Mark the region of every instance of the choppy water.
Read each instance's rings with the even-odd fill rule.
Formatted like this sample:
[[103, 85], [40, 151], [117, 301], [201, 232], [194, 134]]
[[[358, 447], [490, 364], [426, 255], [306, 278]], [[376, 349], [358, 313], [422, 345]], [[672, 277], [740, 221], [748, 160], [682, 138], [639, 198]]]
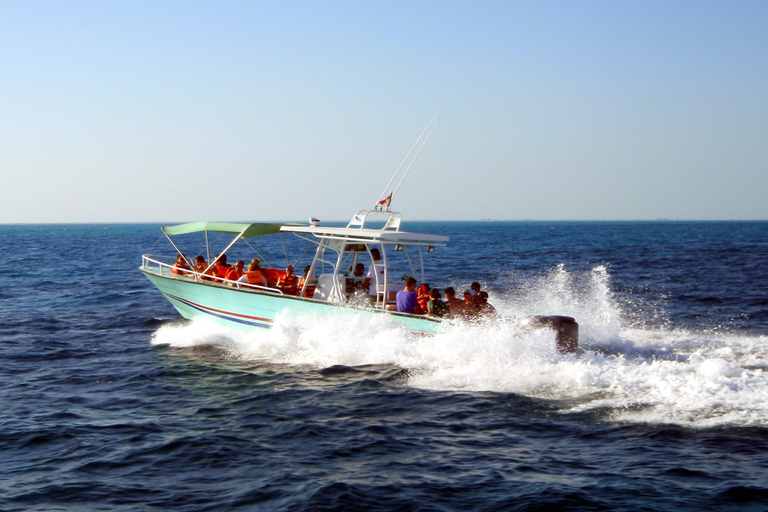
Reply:
[[[449, 247], [433, 253], [431, 285], [463, 287], [478, 279], [505, 320], [497, 324], [455, 329], [431, 338], [411, 337], [386, 320], [350, 325], [334, 318], [280, 317], [273, 330], [239, 334], [202, 322], [185, 322], [137, 270], [142, 252], [171, 253], [159, 240], [158, 225], [0, 226], [4, 256], [0, 267], [0, 510], [655, 510], [767, 510], [768, 499], [768, 223], [409, 223], [405, 229], [451, 235]], [[580, 322], [582, 353], [564, 356], [555, 351], [550, 333], [520, 333], [513, 320], [529, 314], [573, 315]]]

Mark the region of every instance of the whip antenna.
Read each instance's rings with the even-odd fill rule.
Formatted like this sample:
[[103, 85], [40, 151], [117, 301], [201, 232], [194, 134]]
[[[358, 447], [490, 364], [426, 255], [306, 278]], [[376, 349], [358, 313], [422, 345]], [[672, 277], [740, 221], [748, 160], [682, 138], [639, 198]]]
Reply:
[[[422, 132], [388, 183], [380, 196], [375, 208], [388, 211], [392, 200], [399, 189], [414, 163], [440, 120], [438, 116], [441, 109], [439, 109]], [[394, 191], [390, 190], [389, 194], [385, 196], [387, 191], [406, 163], [410, 158], [410, 162], [398, 184]], [[414, 152], [415, 149], [417, 151], [411, 160], [411, 156]]]

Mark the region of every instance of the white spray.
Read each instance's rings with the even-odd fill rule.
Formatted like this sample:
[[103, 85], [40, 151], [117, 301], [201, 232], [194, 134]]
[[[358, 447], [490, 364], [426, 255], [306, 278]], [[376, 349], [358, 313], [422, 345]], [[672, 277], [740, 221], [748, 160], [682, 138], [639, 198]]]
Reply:
[[[161, 327], [153, 337], [153, 343], [175, 346], [214, 345], [227, 349], [233, 358], [321, 368], [337, 365], [389, 364], [409, 369], [408, 385], [426, 389], [510, 393], [559, 401], [562, 414], [609, 411], [610, 420], [621, 421], [682, 424], [691, 426], [736, 425], [768, 425], [768, 360], [765, 356], [768, 337], [683, 331], [656, 327], [622, 327], [622, 311], [611, 292], [609, 272], [601, 266], [582, 274], [573, 274], [561, 266], [539, 280], [530, 284], [520, 293], [494, 296], [493, 301], [504, 320], [490, 324], [458, 325], [432, 337], [413, 336], [385, 315], [351, 319], [347, 316], [297, 317], [286, 313], [278, 316], [272, 329], [240, 333], [202, 321]], [[532, 314], [565, 314], [579, 319], [581, 354], [561, 355], [555, 350], [554, 333], [545, 330], [530, 332], [518, 328], [517, 320]]]

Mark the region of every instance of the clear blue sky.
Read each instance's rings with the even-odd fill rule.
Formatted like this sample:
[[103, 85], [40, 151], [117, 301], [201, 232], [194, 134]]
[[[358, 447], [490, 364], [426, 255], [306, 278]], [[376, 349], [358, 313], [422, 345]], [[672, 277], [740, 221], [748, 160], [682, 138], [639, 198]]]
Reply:
[[295, 2], [107, 1], [0, 1], [0, 167], [3, 179], [0, 222], [167, 222], [201, 220], [265, 220], [344, 219], [373, 204], [425, 125], [439, 108], [441, 121], [392, 205], [408, 219], [766, 219], [768, 198], [768, 1], [405, 1]]

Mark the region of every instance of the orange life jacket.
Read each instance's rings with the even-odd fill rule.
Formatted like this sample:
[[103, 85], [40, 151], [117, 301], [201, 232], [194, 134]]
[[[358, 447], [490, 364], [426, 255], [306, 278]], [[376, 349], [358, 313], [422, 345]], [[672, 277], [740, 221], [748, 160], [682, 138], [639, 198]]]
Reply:
[[428, 303], [431, 298], [428, 292], [427, 286], [421, 285], [417, 293], [417, 303], [421, 314], [426, 314], [428, 311]]
[[279, 278], [276, 286], [279, 288], [288, 288], [284, 293], [295, 293], [297, 284], [297, 277], [295, 274], [289, 276], [285, 274]]
[[226, 279], [230, 281], [237, 281], [241, 276], [242, 278], [242, 273], [239, 272], [236, 267], [231, 267], [233, 268], [230, 268], [226, 275]]
[[245, 272], [247, 279], [248, 284], [256, 284], [254, 285], [264, 286], [264, 282], [262, 278], [262, 274], [261, 270], [249, 270]]
[[[316, 285], [312, 284], [308, 284], [304, 292], [303, 296], [308, 298], [312, 298], [316, 289]], [[300, 292], [303, 287], [306, 280], [306, 276], [302, 276], [299, 281], [297, 289]]]
[[217, 279], [216, 278], [216, 272], [215, 267], [208, 270], [204, 273], [203, 274], [202, 279], [208, 281], [213, 281], [215, 282], [219, 280]]
[[222, 278], [226, 278], [227, 275], [231, 267], [232, 266], [226, 265], [222, 265], [217, 263], [215, 266], [215, 273], [216, 277]]
[[177, 262], [172, 265], [172, 270], [170, 271], [174, 274], [183, 274], [182, 269], [186, 270], [190, 270], [189, 269], [185, 262]]
[[417, 297], [417, 303], [421, 314], [426, 314], [428, 311], [428, 303], [431, 298], [430, 295], [426, 294], [422, 294]]

